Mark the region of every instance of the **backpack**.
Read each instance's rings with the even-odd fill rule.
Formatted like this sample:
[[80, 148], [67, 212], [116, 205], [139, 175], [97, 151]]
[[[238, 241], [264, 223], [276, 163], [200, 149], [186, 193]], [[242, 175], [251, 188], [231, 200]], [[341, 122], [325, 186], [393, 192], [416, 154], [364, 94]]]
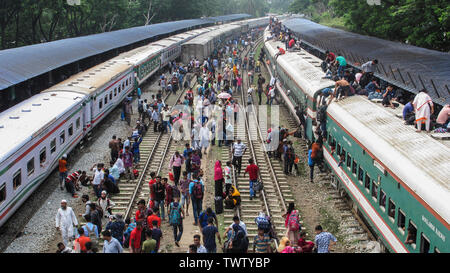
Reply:
[[193, 192], [193, 196], [197, 199], [202, 199], [203, 197], [203, 193], [202, 186], [200, 182], [194, 182]]
[[294, 210], [294, 212], [293, 210], [289, 216], [288, 223], [288, 225], [290, 230], [293, 231], [298, 231], [300, 228], [298, 215], [298, 211]]
[[173, 185], [171, 186], [172, 188], [172, 195], [175, 199], [175, 197], [180, 197], [181, 195], [180, 196], [180, 191], [177, 186]]
[[138, 106], [138, 112], [140, 113], [144, 112], [143, 104], [141, 102]]
[[262, 229], [265, 230], [265, 231], [270, 229], [270, 224], [267, 218], [263, 217], [258, 217], [257, 219], [257, 223], [258, 229]]
[[97, 237], [95, 233], [95, 229], [96, 225], [93, 224], [92, 227], [92, 229], [89, 229], [88, 225], [84, 225], [86, 226], [86, 230], [88, 231], [88, 237], [89, 237], [91, 242], [94, 244], [96, 244], [98, 240], [97, 241]]
[[95, 204], [95, 209], [96, 209], [98, 213], [100, 218], [102, 219], [104, 215], [103, 209], [102, 208], [99, 204]]
[[170, 205], [169, 223], [172, 225], [177, 225], [181, 224], [181, 218], [180, 207], [178, 203], [175, 207], [173, 201]]

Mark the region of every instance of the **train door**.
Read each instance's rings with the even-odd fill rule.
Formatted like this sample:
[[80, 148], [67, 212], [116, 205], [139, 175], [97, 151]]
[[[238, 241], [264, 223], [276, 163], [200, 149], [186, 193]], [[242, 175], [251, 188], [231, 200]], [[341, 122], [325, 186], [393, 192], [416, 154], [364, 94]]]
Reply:
[[92, 108], [93, 103], [92, 98], [90, 98], [84, 102], [83, 105], [83, 113], [82, 117], [83, 121], [83, 128], [84, 134], [85, 134], [90, 131], [91, 127]]

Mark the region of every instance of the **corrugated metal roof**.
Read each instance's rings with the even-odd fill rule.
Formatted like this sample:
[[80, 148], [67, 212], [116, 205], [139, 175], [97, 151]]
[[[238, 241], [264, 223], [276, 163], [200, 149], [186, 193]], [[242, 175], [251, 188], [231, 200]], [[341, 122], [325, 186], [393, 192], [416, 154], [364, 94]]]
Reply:
[[159, 35], [170, 33], [191, 27], [221, 21], [227, 21], [241, 19], [250, 16], [246, 14], [234, 14], [215, 17], [168, 22], [126, 29], [103, 33], [71, 38], [16, 48], [3, 50], [0, 51], [0, 90], [4, 89], [42, 74], [82, 59], [137, 42]]
[[[363, 59], [364, 61], [375, 59], [379, 60], [378, 71], [375, 75], [411, 92], [416, 93], [423, 87], [418, 77], [419, 75], [433, 100], [437, 103], [442, 105], [450, 102], [450, 93], [445, 86], [446, 84], [450, 89], [450, 54], [377, 38], [353, 33], [320, 25], [309, 20], [296, 18], [294, 19], [286, 20], [283, 24], [299, 36], [303, 40], [321, 49], [340, 52], [348, 61], [353, 62]], [[430, 80], [432, 79], [439, 93], [436, 93]], [[407, 73], [408, 72], [415, 83], [413, 84]], [[394, 74], [393, 76], [389, 66], [392, 67]], [[385, 68], [383, 69], [380, 64]]]

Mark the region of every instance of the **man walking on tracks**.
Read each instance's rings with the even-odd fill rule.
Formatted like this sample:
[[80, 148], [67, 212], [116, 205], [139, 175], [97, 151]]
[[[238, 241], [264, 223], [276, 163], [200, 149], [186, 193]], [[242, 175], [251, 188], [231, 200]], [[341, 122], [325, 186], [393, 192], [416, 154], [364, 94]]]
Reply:
[[242, 163], [242, 157], [245, 152], [247, 148], [245, 144], [241, 142], [241, 139], [237, 139], [237, 143], [234, 143], [233, 146], [232, 151], [233, 155], [233, 159], [232, 163], [236, 168], [237, 173], [238, 171], [238, 175], [240, 175]]
[[200, 212], [202, 211], [202, 202], [204, 194], [204, 187], [203, 182], [197, 177], [199, 176], [194, 175], [194, 179], [193, 180], [189, 185], [189, 193], [191, 197], [193, 211], [194, 219], [194, 225], [197, 225]]
[[250, 196], [250, 200], [252, 200], [255, 195], [255, 191], [254, 190], [253, 185], [258, 182], [259, 170], [258, 166], [255, 164], [252, 158], [251, 158], [248, 160], [249, 164], [245, 169], [244, 178], [247, 172], [248, 174], [249, 172], [249, 178]]
[[170, 225], [172, 225], [175, 244], [178, 248], [180, 246], [179, 242], [183, 233], [183, 223], [182, 219], [184, 218], [184, 212], [179, 202], [179, 197], [175, 197], [173, 202], [169, 205], [168, 211], [169, 221]]

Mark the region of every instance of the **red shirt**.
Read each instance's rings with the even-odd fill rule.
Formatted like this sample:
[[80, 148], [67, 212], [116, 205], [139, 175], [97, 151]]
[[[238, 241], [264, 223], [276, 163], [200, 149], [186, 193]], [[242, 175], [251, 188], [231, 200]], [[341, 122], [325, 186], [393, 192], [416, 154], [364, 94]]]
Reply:
[[141, 245], [141, 240], [142, 230], [143, 229], [139, 230], [136, 228], [138, 227], [134, 228], [130, 235], [130, 249], [132, 246], [132, 242], [134, 239], [134, 249], [140, 249]]
[[150, 196], [153, 201], [154, 198], [154, 194], [152, 185], [155, 183], [156, 183], [156, 179], [151, 179], [149, 182], [150, 192]]
[[294, 45], [295, 42], [294, 39], [292, 39], [288, 42], [290, 43], [288, 44], [290, 48]]
[[284, 53], [285, 55], [285, 50], [284, 49], [280, 47], [279, 49], [279, 53], [283, 55]]
[[135, 214], [135, 217], [136, 221], [145, 220], [145, 213], [142, 217], [141, 215], [141, 211], [139, 210], [137, 210]]
[[331, 62], [333, 62], [336, 58], [335, 54], [333, 52], [329, 52], [327, 56], [327, 59]]
[[257, 180], [258, 176], [258, 171], [259, 169], [257, 165], [256, 164], [252, 164], [247, 166], [245, 171], [247, 174], [247, 172], [249, 173], [249, 177], [251, 181]]
[[152, 222], [156, 220], [157, 222], [157, 227], [160, 228], [161, 224], [161, 218], [154, 214], [153, 214], [147, 217], [147, 224], [150, 229], [153, 229], [153, 225]]
[[80, 249], [82, 252], [86, 252], [86, 248], [85, 245], [86, 243], [91, 241], [90, 238], [83, 235], [82, 234], [81, 236], [74, 241], [77, 242], [80, 244]]

